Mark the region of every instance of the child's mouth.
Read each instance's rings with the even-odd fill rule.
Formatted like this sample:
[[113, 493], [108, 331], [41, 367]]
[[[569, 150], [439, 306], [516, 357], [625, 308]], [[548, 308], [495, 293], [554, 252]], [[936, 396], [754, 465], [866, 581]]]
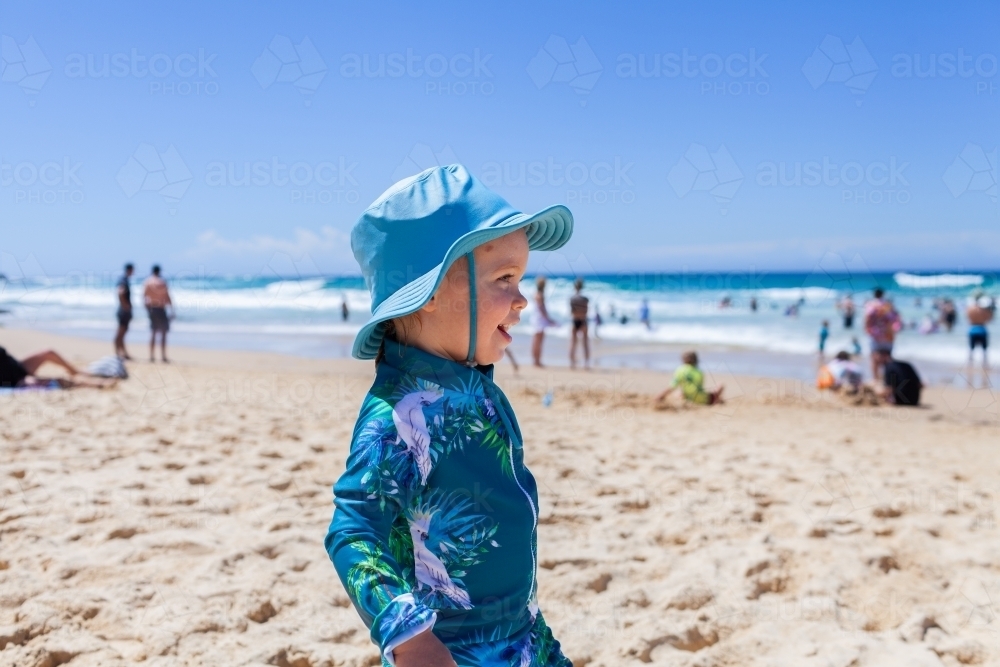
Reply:
[[500, 324], [497, 328], [507, 343], [512, 342], [512, 336], [508, 332], [508, 328], [512, 325], [508, 324]]

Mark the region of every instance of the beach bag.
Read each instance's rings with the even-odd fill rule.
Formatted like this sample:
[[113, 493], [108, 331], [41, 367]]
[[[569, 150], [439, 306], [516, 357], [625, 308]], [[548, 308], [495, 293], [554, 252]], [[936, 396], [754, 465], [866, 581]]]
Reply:
[[885, 386], [891, 390], [891, 400], [895, 405], [910, 406], [919, 406], [921, 393], [923, 385], [915, 369], [907, 362], [893, 359], [885, 365], [883, 370]]
[[128, 375], [124, 364], [120, 358], [116, 356], [106, 356], [90, 364], [87, 368], [87, 372], [92, 375], [108, 378], [117, 378], [126, 379]]

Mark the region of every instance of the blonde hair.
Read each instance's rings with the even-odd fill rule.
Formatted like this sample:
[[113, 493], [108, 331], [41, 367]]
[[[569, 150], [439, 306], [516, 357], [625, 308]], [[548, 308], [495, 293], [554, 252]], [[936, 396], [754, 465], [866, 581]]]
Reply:
[[406, 344], [410, 334], [414, 328], [419, 330], [421, 326], [419, 311], [400, 317], [388, 320], [383, 323], [383, 336], [378, 351], [374, 360], [377, 367], [385, 357], [385, 339], [388, 338], [399, 343]]

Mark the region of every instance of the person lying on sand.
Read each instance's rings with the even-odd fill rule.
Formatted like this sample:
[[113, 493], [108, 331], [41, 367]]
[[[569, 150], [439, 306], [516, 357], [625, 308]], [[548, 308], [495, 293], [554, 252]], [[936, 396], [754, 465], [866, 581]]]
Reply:
[[675, 370], [670, 386], [655, 398], [654, 404], [658, 405], [665, 401], [675, 389], [680, 388], [685, 401], [700, 405], [708, 405], [721, 404], [724, 387], [720, 385], [715, 391], [708, 392], [703, 388], [704, 374], [698, 367], [698, 357], [695, 351], [687, 351], [682, 356], [682, 365]]
[[[0, 388], [43, 387], [55, 383], [61, 388], [86, 387], [101, 388], [113, 386], [117, 380], [99, 379], [78, 370], [52, 349], [28, 357], [19, 361], [10, 355], [4, 348], [0, 347]], [[65, 369], [73, 377], [69, 378], [46, 378], [37, 376], [37, 371], [46, 362], [52, 363]]]

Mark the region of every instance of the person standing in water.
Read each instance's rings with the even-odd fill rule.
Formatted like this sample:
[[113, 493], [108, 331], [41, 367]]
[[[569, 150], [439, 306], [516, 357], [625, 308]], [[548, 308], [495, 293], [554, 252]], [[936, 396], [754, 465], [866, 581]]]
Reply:
[[994, 317], [995, 305], [992, 299], [979, 291], [974, 297], [966, 312], [969, 323], [969, 366], [973, 365], [974, 354], [977, 347], [982, 347], [982, 366], [984, 370], [988, 368], [987, 352], [989, 340], [986, 325], [990, 323]]
[[873, 293], [874, 298], [865, 305], [865, 317], [864, 324], [866, 333], [870, 336], [871, 342], [870, 348], [872, 373], [875, 380], [881, 380], [884, 363], [881, 359], [882, 352], [890, 357], [893, 349], [895, 335], [902, 327], [902, 323], [892, 303], [884, 298], [884, 290], [876, 288]]
[[550, 317], [546, 308], [544, 292], [546, 284], [546, 278], [540, 275], [536, 277], [535, 309], [533, 317], [534, 332], [532, 342], [532, 355], [534, 367], [542, 367], [541, 358], [545, 332], [545, 329], [556, 324]]
[[[166, 281], [160, 276], [161, 270], [160, 265], [153, 265], [151, 274], [144, 283], [144, 301], [149, 315], [151, 332], [150, 345], [150, 361], [155, 362], [155, 345], [157, 334], [160, 333], [161, 349], [161, 358], [164, 363], [168, 363], [166, 351], [166, 339], [170, 324], [170, 320], [174, 318], [175, 314]], [[170, 310], [169, 315], [167, 310], [168, 306]]]
[[129, 278], [134, 274], [134, 265], [128, 262], [124, 267], [124, 273], [117, 283], [117, 291], [118, 303], [117, 318], [118, 328], [114, 339], [115, 355], [126, 360], [132, 359], [127, 352], [125, 345], [125, 338], [132, 316], [132, 308]]
[[652, 329], [650, 318], [650, 309], [648, 299], [644, 298], [641, 303], [639, 311], [639, 316], [640, 322], [646, 327], [647, 331]]
[[574, 281], [575, 294], [570, 298], [570, 306], [572, 322], [572, 336], [570, 350], [570, 360], [571, 368], [576, 369], [576, 352], [578, 341], [582, 337], [582, 344], [584, 356], [584, 367], [589, 369], [590, 361], [590, 355], [588, 333], [588, 321], [589, 299], [581, 294], [584, 282], [580, 277]]
[[855, 305], [851, 295], [849, 294], [842, 299], [838, 305], [838, 309], [842, 316], [844, 329], [852, 329], [855, 315]]
[[819, 334], [819, 355], [822, 360], [824, 355], [826, 342], [829, 336], [829, 323], [827, 320], [823, 320]]

